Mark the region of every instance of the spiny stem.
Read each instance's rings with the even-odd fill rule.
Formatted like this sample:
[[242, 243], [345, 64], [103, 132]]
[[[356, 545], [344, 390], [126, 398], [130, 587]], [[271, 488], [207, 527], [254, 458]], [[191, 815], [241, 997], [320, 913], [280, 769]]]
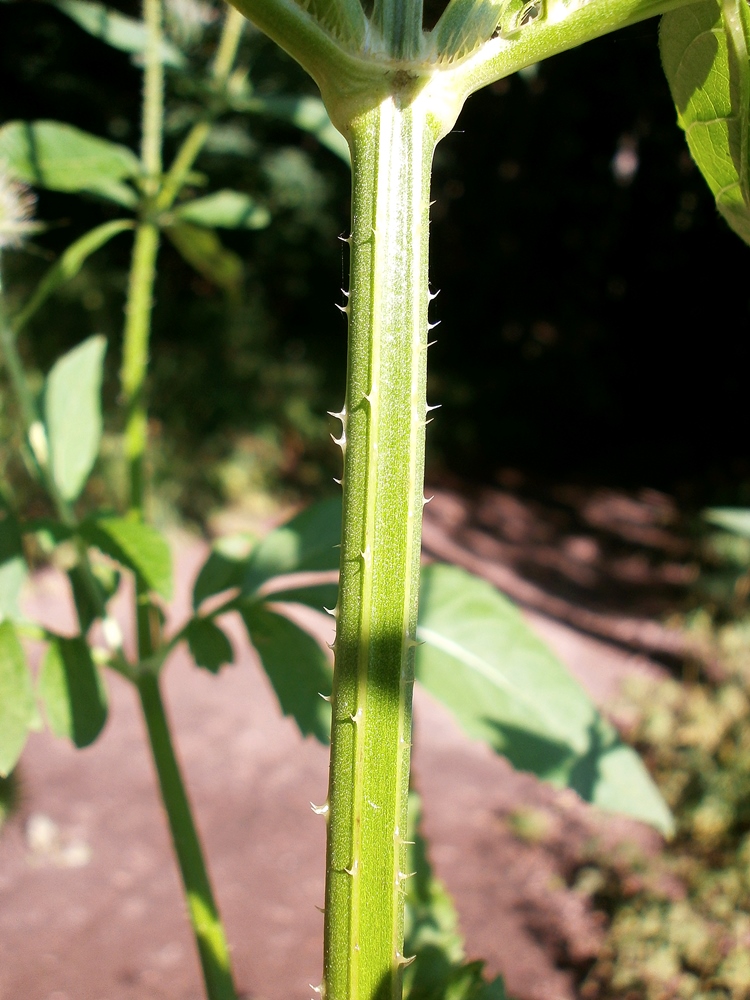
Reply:
[[404, 106], [391, 97], [353, 122], [350, 139], [353, 165], [353, 211], [347, 388], [341, 443], [344, 450], [344, 518], [333, 697], [324, 961], [324, 987], [327, 1000], [398, 1000], [401, 995], [405, 853], [413, 675], [423, 491], [428, 286], [427, 261], [430, 169], [436, 136], [419, 100]]

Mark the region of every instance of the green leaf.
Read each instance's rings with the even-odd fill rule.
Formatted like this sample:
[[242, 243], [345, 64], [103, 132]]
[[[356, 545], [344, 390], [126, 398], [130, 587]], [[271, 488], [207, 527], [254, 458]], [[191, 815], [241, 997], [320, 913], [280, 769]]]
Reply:
[[179, 219], [199, 226], [235, 229], [263, 229], [270, 223], [271, 215], [267, 208], [246, 194], [226, 189], [180, 205], [176, 209], [174, 214]]
[[710, 523], [742, 537], [750, 538], [750, 508], [726, 508], [711, 508], [704, 511], [702, 516]]
[[135, 518], [107, 517], [97, 517], [85, 520], [80, 527], [80, 534], [88, 543], [95, 546], [125, 567], [136, 573], [149, 589], [153, 590], [168, 601], [172, 595], [172, 561], [170, 548], [166, 540], [155, 528]]
[[56, 736], [69, 738], [78, 747], [84, 747], [92, 743], [101, 732], [107, 717], [107, 703], [106, 692], [97, 668], [93, 662], [89, 648], [81, 636], [73, 638], [57, 637], [50, 645], [39, 676], [37, 688], [38, 694], [44, 705], [49, 725]]
[[750, 13], [745, 0], [704, 0], [663, 15], [661, 24], [660, 43], [663, 66], [678, 113], [678, 122], [685, 131], [689, 149], [716, 199], [717, 207], [733, 230], [750, 244], [750, 182], [747, 145], [750, 140], [750, 63], [748, 56], [748, 39], [750, 35]]
[[39, 727], [39, 719], [34, 698], [33, 686], [23, 649], [11, 621], [0, 622], [0, 776], [6, 777], [14, 767], [25, 744], [29, 731]]
[[232, 647], [226, 635], [213, 621], [203, 618], [194, 618], [189, 623], [186, 632], [186, 636], [191, 654], [197, 665], [206, 669], [216, 674], [223, 665], [234, 662]]
[[89, 338], [58, 360], [49, 373], [45, 383], [44, 404], [45, 420], [50, 452], [50, 472], [64, 500], [73, 501], [79, 496], [98, 454], [102, 430], [101, 407], [101, 385], [106, 339], [100, 335]]
[[335, 582], [301, 587], [291, 587], [278, 591], [272, 591], [267, 594], [267, 599], [276, 602], [286, 602], [303, 604], [319, 611], [333, 610], [336, 606], [338, 595], [338, 586]]
[[216, 540], [208, 557], [198, 574], [193, 589], [193, 607], [196, 611], [204, 600], [229, 589], [240, 588], [246, 572], [251, 539], [246, 535], [234, 535]]
[[299, 97], [281, 97], [254, 95], [247, 101], [240, 103], [240, 109], [289, 123], [315, 137], [320, 144], [327, 148], [346, 163], [350, 163], [349, 147], [343, 136], [333, 125], [322, 101], [318, 98], [309, 96]]
[[65, 192], [92, 192], [132, 208], [137, 202], [137, 194], [121, 182], [139, 175], [140, 162], [133, 152], [126, 147], [95, 136], [64, 123], [52, 121], [10, 121], [0, 128], [0, 161], [13, 176], [27, 184]]
[[7, 619], [17, 620], [20, 616], [19, 601], [20, 593], [27, 576], [27, 567], [23, 551], [20, 527], [16, 519], [0, 506], [0, 620]]
[[405, 943], [403, 954], [416, 956], [415, 961], [404, 970], [404, 1000], [506, 1000], [502, 978], [489, 983], [483, 978], [483, 962], [465, 963], [464, 942], [459, 930], [458, 916], [451, 898], [441, 881], [434, 876], [427, 854], [427, 845], [419, 831], [420, 805], [418, 796], [411, 792], [409, 799], [409, 840], [411, 844], [408, 853], [407, 871], [413, 874], [406, 883]]
[[50, 295], [54, 293], [59, 287], [77, 275], [87, 258], [117, 234], [126, 230], [135, 228], [132, 220], [115, 220], [103, 224], [87, 233], [68, 247], [41, 280], [32, 296], [13, 318], [12, 325], [15, 334], [19, 333]]
[[328, 743], [330, 736], [330, 706], [320, 695], [330, 696], [332, 684], [332, 673], [322, 649], [312, 637], [288, 619], [259, 604], [249, 604], [240, 609], [251, 641], [272, 684], [284, 714], [293, 716], [303, 735], [313, 734], [321, 743]]
[[[53, 0], [54, 6], [74, 20], [84, 31], [114, 48], [129, 53], [142, 53], [146, 50], [148, 38], [147, 29], [144, 22], [127, 16], [105, 5], [84, 0]], [[184, 55], [172, 44], [166, 40], [162, 40], [160, 51], [164, 65], [179, 68], [184, 66], [186, 61]]]
[[339, 548], [341, 536], [341, 501], [339, 497], [314, 504], [286, 523], [269, 534], [251, 553], [243, 586], [243, 593], [250, 594], [270, 578], [283, 574], [307, 571], [324, 571], [338, 569], [340, 560]]
[[529, 771], [554, 784], [574, 788], [586, 801], [648, 822], [667, 834], [673, 829], [670, 813], [637, 754], [621, 742], [613, 728], [600, 717], [587, 694], [526, 624], [517, 609], [492, 586], [458, 568], [434, 564], [423, 569], [416, 664], [417, 680], [450, 708], [468, 735], [486, 742], [519, 769]]
[[206, 279], [229, 293], [237, 293], [243, 280], [244, 268], [241, 259], [234, 253], [224, 248], [215, 231], [184, 223], [166, 228], [166, 234], [186, 262]]

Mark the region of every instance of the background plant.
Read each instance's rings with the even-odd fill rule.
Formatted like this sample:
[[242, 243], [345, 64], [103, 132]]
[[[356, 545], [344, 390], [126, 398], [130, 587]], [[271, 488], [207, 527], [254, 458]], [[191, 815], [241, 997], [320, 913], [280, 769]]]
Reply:
[[[191, 149], [207, 131], [208, 110], [195, 123], [175, 169], [160, 181], [160, 139], [154, 127], [164, 53], [158, 42], [158, 11], [151, 9], [147, 51], [147, 95], [143, 155], [139, 165], [125, 147], [99, 145], [60, 126], [15, 124], [4, 127], [5, 154], [17, 179], [61, 187], [71, 183], [117, 202], [133, 205], [133, 192], [122, 182], [138, 176], [141, 196], [122, 381], [127, 405], [126, 449], [130, 467], [130, 520], [102, 515], [79, 522], [68, 506], [76, 500], [98, 451], [98, 390], [104, 344], [92, 339], [54, 365], [47, 379], [43, 418], [37, 411], [14, 352], [13, 335], [22, 326], [23, 308], [7, 323], [5, 346], [23, 407], [29, 443], [61, 519], [31, 526], [50, 546], [73, 542], [72, 584], [84, 633], [94, 617], [103, 617], [113, 665], [128, 675], [130, 667], [120, 659], [115, 627], [103, 610], [112, 581], [93, 576], [83, 549], [96, 547], [136, 574], [139, 593], [140, 645], [135, 675], [151, 730], [165, 797], [176, 830], [190, 822], [169, 753], [154, 674], [174, 644], [186, 637], [200, 665], [216, 669], [227, 655], [227, 642], [213, 622], [216, 612], [196, 617], [163, 645], [157, 608], [148, 591], [169, 595], [169, 574], [164, 545], [140, 520], [143, 505], [144, 381], [152, 266], [160, 225], [188, 260], [231, 293], [236, 266], [211, 234], [194, 229], [196, 223], [258, 220], [254, 207], [239, 192], [177, 205], [175, 218], [154, 216], [154, 210], [168, 212], [182, 171], [187, 180]], [[596, 799], [599, 794], [617, 799], [617, 779], [648, 787], [627, 752], [596, 719], [590, 706], [537, 649], [531, 654], [550, 694], [564, 695], [575, 708], [570, 718], [572, 729], [552, 724], [539, 699], [507, 694], [508, 679], [483, 648], [479, 654], [460, 636], [441, 636], [428, 618], [432, 599], [440, 610], [439, 621], [452, 621], [446, 611], [457, 593], [472, 593], [452, 622], [474, 635], [471, 614], [495, 598], [470, 591], [468, 583], [439, 568], [429, 575], [423, 607], [429, 613], [421, 628], [429, 647], [442, 651], [422, 668], [425, 678], [455, 678], [455, 662], [446, 670], [446, 649], [456, 663], [469, 667], [479, 658], [491, 688], [505, 689], [496, 708], [500, 746], [521, 764], [539, 769], [548, 777], [574, 784]], [[291, 569], [324, 568], [330, 562], [332, 545], [309, 554], [305, 546], [307, 521], [270, 538], [243, 560], [215, 554], [196, 595], [196, 611], [204, 598], [233, 585], [240, 588], [222, 607], [241, 611], [255, 643], [274, 652], [263, 657], [285, 707], [305, 718], [308, 710], [293, 701], [304, 693], [300, 685], [290, 688], [278, 665], [306, 643], [263, 607], [261, 588], [275, 573]], [[96, 672], [81, 641], [47, 635], [52, 647], [39, 686], [53, 727], [87, 743], [104, 719]], [[225, 959], [196, 842], [181, 859], [206, 972], [210, 990], [231, 990]], [[37, 722], [12, 628], [5, 628], [6, 662], [24, 708], [21, 730]], [[69, 264], [104, 237], [131, 227], [128, 221], [112, 223], [69, 251], [53, 275], [55, 281], [76, 269]], [[9, 572], [16, 587], [21, 556], [17, 526], [9, 514], [5, 519]], [[87, 174], [79, 166], [87, 154], [100, 153], [106, 165]], [[63, 158], [67, 142], [75, 146], [76, 177], [72, 183]], [[89, 387], [79, 398], [80, 414], [69, 413], [70, 385]], [[87, 448], [67, 448], [84, 426], [90, 432]], [[311, 669], [304, 680], [308, 687], [324, 688], [321, 673]], [[650, 797], [647, 813], [665, 823], [657, 798]], [[475, 710], [459, 704], [459, 714], [478, 726]], [[223, 83], [221, 56], [213, 70], [214, 82]], [[456, 43], [448, 17], [442, 41]], [[83, 695], [70, 693], [84, 676]], [[519, 25], [512, 19], [505, 28], [511, 36]], [[456, 649], [470, 649], [470, 656], [454, 656]], [[313, 531], [317, 543], [323, 535], [318, 524]], [[315, 720], [302, 722], [315, 732]], [[11, 740], [10, 759], [18, 751]], [[486, 606], [478, 617], [487, 621]]]

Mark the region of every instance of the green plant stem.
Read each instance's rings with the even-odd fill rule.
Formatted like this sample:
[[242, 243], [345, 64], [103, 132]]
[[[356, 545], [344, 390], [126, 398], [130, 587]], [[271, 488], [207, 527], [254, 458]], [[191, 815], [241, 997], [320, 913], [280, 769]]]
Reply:
[[334, 680], [329, 798], [323, 989], [327, 1000], [396, 1000], [401, 996], [408, 786], [413, 675], [423, 497], [428, 291], [429, 172], [438, 131], [419, 98], [406, 105], [391, 97], [355, 120], [350, 130], [353, 171], [353, 191], [347, 392], [342, 417], [344, 513]]
[[158, 678], [151, 674], [143, 674], [138, 681], [138, 689], [163, 800], [186, 895], [188, 907], [198, 946], [208, 1000], [236, 1000], [226, 939], [214, 899], [198, 835], [173, 745], [159, 687]]
[[123, 399], [126, 407], [125, 452], [129, 470], [130, 495], [129, 508], [142, 516], [145, 490], [144, 461], [147, 442], [147, 413], [144, 396], [145, 382], [148, 365], [148, 358], [154, 283], [160, 238], [157, 226], [150, 221], [143, 221], [137, 226], [128, 287], [121, 376]]
[[[168, 210], [173, 204], [208, 137], [215, 114], [209, 111], [192, 127], [179, 149], [167, 174], [156, 202], [157, 209], [161, 211]], [[226, 14], [218, 47], [211, 69], [211, 78], [215, 87], [220, 90], [225, 87], [235, 61], [245, 21], [242, 15], [235, 8], [227, 8]]]
[[150, 197], [155, 197], [161, 182], [164, 105], [164, 71], [161, 54], [163, 43], [162, 16], [162, 0], [143, 0], [143, 12], [147, 33], [147, 42], [145, 56], [142, 125], [141, 160], [145, 177], [145, 192]]

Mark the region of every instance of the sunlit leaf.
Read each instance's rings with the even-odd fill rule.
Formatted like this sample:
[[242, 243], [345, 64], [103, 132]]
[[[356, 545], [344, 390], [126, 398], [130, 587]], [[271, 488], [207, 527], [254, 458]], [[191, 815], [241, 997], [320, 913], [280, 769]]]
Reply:
[[330, 696], [333, 676], [323, 651], [312, 637], [288, 619], [259, 604], [249, 604], [240, 609], [251, 641], [271, 682], [284, 714], [293, 716], [303, 735], [313, 734], [322, 744], [330, 740], [330, 706], [320, 695]]
[[703, 516], [710, 523], [742, 537], [750, 538], [750, 508], [735, 508], [725, 507], [723, 508], [711, 508], [704, 511]]
[[264, 228], [270, 223], [271, 217], [268, 209], [246, 194], [231, 190], [222, 190], [201, 198], [180, 205], [175, 211], [175, 216], [180, 220], [204, 227], [258, 229]]
[[213, 673], [217, 673], [222, 666], [233, 662], [234, 658], [231, 645], [225, 633], [212, 620], [201, 618], [193, 618], [187, 627], [186, 635], [191, 655], [197, 665], [208, 670]]
[[338, 594], [338, 585], [334, 583], [323, 583], [315, 585], [296, 587], [292, 585], [279, 591], [271, 591], [267, 597], [275, 602], [286, 602], [302, 604], [322, 612], [333, 610], [336, 606]]
[[193, 607], [196, 611], [204, 600], [229, 589], [240, 588], [246, 572], [251, 542], [247, 535], [235, 535], [217, 539], [213, 544], [211, 552], [200, 570], [193, 589]]
[[98, 454], [102, 429], [101, 406], [101, 387], [106, 338], [99, 336], [89, 338], [59, 359], [48, 374], [45, 384], [44, 401], [44, 416], [50, 452], [50, 466], [52, 477], [63, 498], [69, 501], [75, 500], [81, 492]]
[[132, 220], [115, 220], [103, 224], [88, 232], [65, 250], [40, 281], [29, 300], [12, 319], [13, 330], [18, 333], [46, 300], [53, 293], [62, 285], [77, 275], [87, 258], [117, 234], [126, 230], [135, 228]]
[[339, 497], [314, 504], [289, 521], [272, 532], [254, 549], [248, 561], [247, 573], [243, 585], [243, 593], [250, 594], [267, 580], [277, 575], [306, 571], [321, 571], [338, 569], [340, 558], [339, 547], [341, 536], [341, 501]]
[[67, 124], [54, 121], [11, 121], [0, 127], [0, 161], [12, 176], [31, 185], [66, 192], [92, 192], [129, 207], [135, 206], [137, 199], [135, 192], [121, 182], [139, 175], [140, 162], [134, 153], [125, 146], [97, 137]]
[[88, 645], [82, 637], [70, 638], [57, 637], [49, 646], [38, 680], [37, 690], [44, 707], [49, 725], [55, 736], [68, 738], [78, 747], [84, 747], [92, 743], [101, 732], [107, 717], [107, 703], [106, 692], [97, 668], [93, 662]]
[[237, 293], [243, 280], [244, 268], [241, 259], [233, 252], [225, 248], [214, 231], [186, 223], [168, 227], [165, 232], [185, 261], [210, 282], [230, 293]]
[[663, 66], [678, 113], [678, 122], [684, 130], [691, 153], [715, 196], [718, 209], [735, 232], [750, 244], [750, 182], [748, 158], [748, 142], [750, 138], [750, 60], [748, 54], [748, 39], [750, 35], [750, 11], [745, 0], [703, 0], [664, 15], [661, 22], [660, 43]]
[[27, 568], [22, 546], [21, 534], [18, 522], [11, 514], [0, 506], [0, 621], [4, 619], [16, 619], [20, 618], [19, 600], [21, 589], [27, 576]]
[[638, 755], [620, 741], [613, 728], [600, 717], [589, 697], [558, 660], [526, 624], [517, 609], [492, 586], [458, 568], [435, 564], [423, 568], [416, 668], [418, 681], [449, 707], [467, 733], [505, 755], [518, 769], [530, 771], [553, 784], [572, 787], [588, 802], [647, 821], [664, 832], [671, 832], [673, 819]]
[[22, 646], [10, 621], [0, 622], [0, 776], [6, 777], [15, 765], [25, 744], [29, 731], [38, 728], [39, 720], [34, 697], [33, 686]]
[[[129, 17], [110, 7], [87, 0], [52, 0], [55, 6], [73, 20], [86, 32], [114, 48], [129, 53], [142, 53], [146, 51], [148, 37], [146, 26], [143, 21]], [[160, 48], [163, 64], [178, 68], [184, 66], [186, 61], [184, 55], [171, 43], [163, 39]]]
[[85, 520], [80, 527], [80, 533], [85, 540], [139, 576], [147, 587], [168, 600], [172, 597], [172, 560], [170, 548], [166, 540], [154, 527], [135, 518], [109, 517], [99, 517]]

